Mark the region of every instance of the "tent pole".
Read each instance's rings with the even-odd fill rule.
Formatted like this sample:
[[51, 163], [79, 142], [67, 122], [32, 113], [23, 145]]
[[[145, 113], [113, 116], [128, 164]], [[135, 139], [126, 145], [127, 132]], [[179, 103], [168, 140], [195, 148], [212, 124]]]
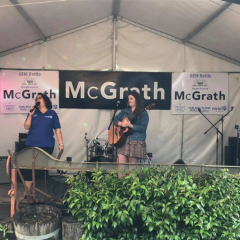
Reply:
[[117, 32], [116, 34], [117, 28], [117, 19], [115, 16], [113, 19], [113, 49], [112, 64], [112, 71], [115, 72], [116, 70], [116, 56], [117, 40]]

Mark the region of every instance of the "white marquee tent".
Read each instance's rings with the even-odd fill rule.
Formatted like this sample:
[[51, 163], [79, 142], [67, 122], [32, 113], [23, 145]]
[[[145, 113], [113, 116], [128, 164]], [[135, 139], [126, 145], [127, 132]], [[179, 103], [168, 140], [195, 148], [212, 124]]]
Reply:
[[[30, 0], [0, 0], [0, 69], [7, 69], [80, 70], [89, 71], [132, 71], [155, 72], [223, 72], [229, 73], [229, 107], [234, 105], [234, 111], [224, 120], [224, 145], [227, 145], [229, 136], [236, 136], [235, 124], [240, 124], [240, 108], [239, 104], [240, 98], [240, 5], [232, 3], [239, 1], [201, 0]], [[203, 134], [211, 125], [200, 115], [172, 115], [171, 111], [160, 111], [156, 110], [150, 112], [150, 121], [147, 133], [147, 139], [148, 151], [153, 153], [155, 163], [171, 163], [180, 158], [189, 163], [204, 164], [215, 164], [216, 133], [213, 129], [207, 134]], [[63, 158], [70, 156], [76, 161], [82, 162], [85, 158], [85, 146], [84, 135], [86, 131], [90, 138], [98, 137], [103, 143], [107, 138], [107, 128], [111, 117], [112, 111], [102, 110], [60, 109], [59, 117], [61, 122], [65, 148]], [[1, 134], [0, 155], [7, 155], [7, 149], [14, 150], [14, 142], [18, 140], [18, 133], [25, 132], [23, 125], [26, 115], [22, 114], [4, 114], [0, 113], [0, 130]], [[218, 120], [220, 116], [209, 116], [210, 120], [214, 122]]]

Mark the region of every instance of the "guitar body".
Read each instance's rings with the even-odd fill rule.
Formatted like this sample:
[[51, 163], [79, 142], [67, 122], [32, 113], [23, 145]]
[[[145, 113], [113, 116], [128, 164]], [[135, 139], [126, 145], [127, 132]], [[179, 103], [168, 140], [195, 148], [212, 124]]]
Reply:
[[[110, 144], [114, 144], [117, 147], [121, 147], [125, 142], [127, 138], [132, 132], [133, 131], [131, 128], [125, 127], [111, 126], [108, 133], [108, 140]], [[141, 111], [138, 115], [138, 116], [143, 112], [152, 108], [155, 106], [155, 103], [152, 103], [145, 108], [141, 110]], [[129, 123], [130, 121], [127, 117], [122, 120], [122, 122], [128, 121]], [[134, 119], [131, 119], [131, 123], [133, 120]]]
[[[113, 142], [116, 147], [121, 147], [125, 142], [128, 136], [132, 133], [132, 129], [131, 129], [127, 127], [111, 126], [108, 133], [108, 140], [110, 144], [113, 144]], [[130, 120], [128, 118], [124, 118], [121, 122], [128, 121]]]

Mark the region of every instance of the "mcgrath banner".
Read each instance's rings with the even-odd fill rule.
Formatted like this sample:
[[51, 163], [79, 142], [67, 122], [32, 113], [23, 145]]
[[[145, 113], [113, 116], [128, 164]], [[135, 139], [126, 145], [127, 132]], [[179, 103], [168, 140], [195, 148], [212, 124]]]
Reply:
[[200, 114], [199, 110], [205, 114], [219, 114], [223, 115], [228, 112], [228, 73], [173, 73], [172, 78], [173, 83], [172, 88], [172, 114]]
[[35, 98], [39, 92], [46, 94], [50, 98], [52, 102], [53, 108], [56, 112], [59, 112], [59, 73], [56, 71], [35, 71], [37, 70], [29, 71], [2, 70], [1, 69], [0, 76], [0, 93], [1, 113], [28, 113], [30, 107], [35, 105]]
[[[68, 71], [60, 71], [59, 79], [60, 107], [63, 108], [99, 109], [115, 109], [117, 105], [119, 109], [125, 108], [127, 104], [127, 96], [130, 91], [135, 90], [139, 92], [143, 99], [143, 105], [146, 106], [152, 103], [155, 103], [155, 109], [169, 110], [171, 103], [171, 73], [157, 73], [135, 72], [90, 72]], [[121, 102], [118, 105], [117, 102]]]

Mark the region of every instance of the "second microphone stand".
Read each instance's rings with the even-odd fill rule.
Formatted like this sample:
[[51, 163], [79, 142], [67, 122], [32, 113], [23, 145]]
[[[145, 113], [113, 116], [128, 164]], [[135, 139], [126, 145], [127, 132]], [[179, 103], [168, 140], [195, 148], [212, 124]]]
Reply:
[[[205, 119], [207, 119], [207, 120], [212, 126], [203, 134], [205, 134], [209, 131], [214, 127], [216, 130], [217, 135], [216, 142], [216, 165], [218, 165], [218, 144], [219, 146], [218, 141], [218, 134], [222, 135], [221, 136], [221, 165], [224, 165], [223, 158], [223, 136], [224, 138], [223, 131], [223, 119], [232, 111], [234, 107], [232, 106], [230, 110], [224, 115], [215, 123], [213, 124], [202, 112], [200, 108], [198, 108], [198, 110]], [[221, 120], [222, 124], [222, 132], [220, 131], [219, 130], [216, 126]]]
[[112, 138], [112, 161], [116, 160], [115, 159], [115, 154], [116, 156], [114, 149], [114, 121], [116, 113], [118, 109], [119, 108], [117, 108], [120, 102], [118, 101], [115, 110], [114, 108], [114, 113], [111, 120], [109, 125], [108, 127], [108, 131], [110, 130], [111, 126], [112, 125], [113, 125]]

